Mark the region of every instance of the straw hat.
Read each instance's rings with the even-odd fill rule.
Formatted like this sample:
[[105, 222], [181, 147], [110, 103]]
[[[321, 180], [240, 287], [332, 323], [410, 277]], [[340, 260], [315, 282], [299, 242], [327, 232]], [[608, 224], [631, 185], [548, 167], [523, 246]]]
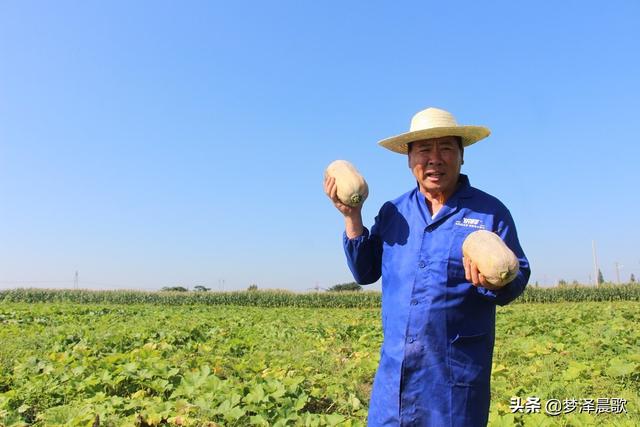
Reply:
[[464, 126], [458, 125], [452, 114], [444, 110], [432, 107], [421, 111], [414, 115], [412, 119], [409, 132], [394, 136], [383, 140], [378, 144], [392, 151], [403, 154], [408, 154], [408, 143], [431, 138], [435, 138], [447, 136], [457, 136], [461, 137], [463, 146], [468, 146], [488, 136], [491, 132], [488, 128], [480, 126]]

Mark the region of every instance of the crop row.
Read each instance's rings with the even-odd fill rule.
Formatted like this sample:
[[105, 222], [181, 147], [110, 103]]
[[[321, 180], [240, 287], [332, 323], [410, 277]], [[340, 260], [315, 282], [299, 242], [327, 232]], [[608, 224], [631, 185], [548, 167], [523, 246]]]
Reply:
[[[24, 302], [28, 303], [51, 302], [134, 304], [146, 303], [168, 305], [228, 305], [272, 307], [343, 308], [378, 308], [381, 304], [381, 296], [379, 292], [353, 292], [297, 293], [282, 291], [195, 292], [155, 292], [128, 290], [106, 291], [20, 288], [22, 289], [0, 290], [0, 302]], [[552, 288], [528, 287], [523, 295], [515, 302], [524, 303], [588, 302], [607, 301], [640, 301], [640, 284], [627, 284], [623, 285], [594, 287], [560, 287]]]

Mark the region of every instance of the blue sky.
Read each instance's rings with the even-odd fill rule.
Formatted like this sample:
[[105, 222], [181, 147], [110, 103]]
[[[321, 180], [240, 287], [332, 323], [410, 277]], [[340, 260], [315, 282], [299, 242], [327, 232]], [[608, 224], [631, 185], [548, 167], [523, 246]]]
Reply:
[[0, 289], [19, 286], [70, 287], [78, 270], [80, 287], [157, 289], [168, 284], [243, 290], [254, 282], [261, 288], [308, 289], [352, 280], [341, 247], [342, 219], [322, 192], [322, 171], [335, 158], [349, 159], [369, 181], [370, 195], [362, 214], [370, 226], [381, 205], [414, 187], [405, 157], [376, 146], [379, 139], [407, 131], [412, 114], [431, 105], [450, 110], [461, 123], [487, 125], [494, 132], [487, 140], [466, 149], [463, 170], [475, 186], [500, 198], [510, 208], [532, 267], [532, 282], [553, 284], [560, 279], [587, 282], [592, 274], [592, 241], [596, 241], [599, 264], [606, 280], [616, 280], [614, 265], [618, 261], [621, 280], [640, 275], [637, 172], [640, 150], [636, 133], [640, 109], [639, 2], [621, 1], [511, 2], [342, 2], [334, 1], [212, 2], [67, 2], [3, 1], [0, 5]]

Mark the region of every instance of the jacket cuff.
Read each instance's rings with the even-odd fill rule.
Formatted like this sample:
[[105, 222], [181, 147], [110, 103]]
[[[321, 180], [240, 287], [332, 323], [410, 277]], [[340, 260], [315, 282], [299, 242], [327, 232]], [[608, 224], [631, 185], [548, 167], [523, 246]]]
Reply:
[[496, 290], [492, 290], [479, 286], [476, 288], [478, 293], [484, 298], [496, 303], [497, 304], [502, 306], [511, 302], [523, 293], [525, 287], [526, 281], [522, 272], [519, 272], [515, 279], [500, 289]]
[[349, 245], [359, 245], [361, 242], [369, 237], [369, 230], [365, 227], [363, 227], [363, 233], [359, 236], [349, 239], [346, 234], [346, 231], [343, 232], [343, 242], [345, 246], [345, 248]]

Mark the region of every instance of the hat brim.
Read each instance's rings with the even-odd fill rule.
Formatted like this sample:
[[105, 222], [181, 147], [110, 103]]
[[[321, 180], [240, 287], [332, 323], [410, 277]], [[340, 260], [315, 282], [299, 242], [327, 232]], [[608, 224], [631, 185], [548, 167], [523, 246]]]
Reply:
[[489, 136], [491, 132], [488, 128], [480, 126], [456, 126], [454, 127], [438, 127], [409, 132], [381, 140], [378, 144], [392, 151], [403, 154], [408, 154], [408, 144], [412, 142], [433, 138], [449, 136], [458, 136], [462, 138], [462, 143], [464, 147], [468, 146]]

